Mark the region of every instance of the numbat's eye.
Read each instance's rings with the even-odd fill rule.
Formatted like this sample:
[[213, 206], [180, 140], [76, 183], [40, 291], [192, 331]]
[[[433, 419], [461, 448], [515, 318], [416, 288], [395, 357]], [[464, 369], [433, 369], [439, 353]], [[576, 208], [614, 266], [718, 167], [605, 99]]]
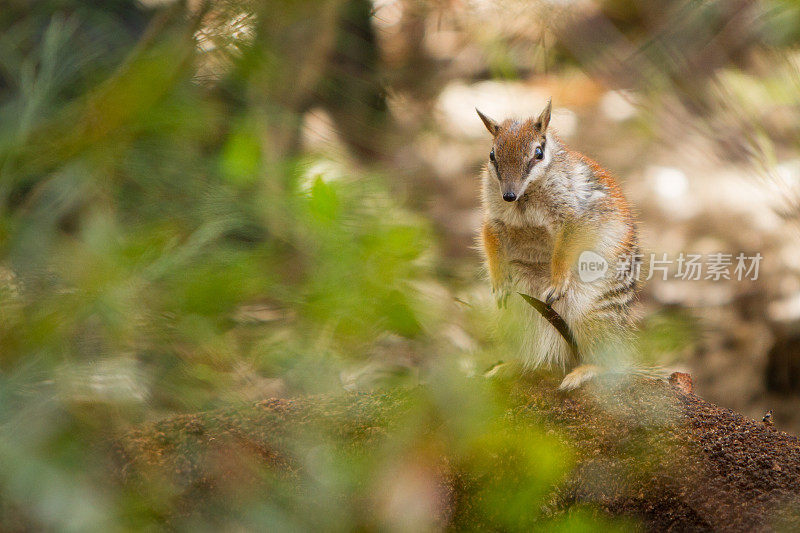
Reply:
[[490, 161], [494, 163], [496, 163], [496, 161], [494, 149], [493, 148], [490, 152], [489, 157]]
[[535, 159], [539, 160], [543, 159], [543, 155], [544, 155], [543, 151], [541, 147], [536, 147], [534, 154], [535, 158]]

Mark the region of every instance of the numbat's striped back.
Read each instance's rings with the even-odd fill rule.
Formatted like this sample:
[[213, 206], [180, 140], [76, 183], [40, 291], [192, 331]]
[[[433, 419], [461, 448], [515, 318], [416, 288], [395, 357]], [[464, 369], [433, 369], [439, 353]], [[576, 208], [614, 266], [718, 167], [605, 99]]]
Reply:
[[599, 316], [612, 320], [621, 320], [628, 321], [631, 317], [631, 311], [636, 299], [640, 284], [639, 275], [641, 271], [641, 260], [638, 245], [626, 254], [631, 258], [630, 264], [625, 263], [625, 267], [615, 281], [609, 283], [605, 292], [600, 295], [596, 302], [594, 313]]

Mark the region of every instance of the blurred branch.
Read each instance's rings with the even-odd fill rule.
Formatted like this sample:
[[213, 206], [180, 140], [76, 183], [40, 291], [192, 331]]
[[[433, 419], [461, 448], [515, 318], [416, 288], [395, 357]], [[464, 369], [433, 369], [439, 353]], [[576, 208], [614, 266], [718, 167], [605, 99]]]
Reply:
[[[648, 530], [713, 530], [742, 531], [772, 527], [784, 520], [795, 520], [784, 512], [800, 503], [800, 439], [708, 403], [682, 389], [661, 382], [641, 380], [600, 387], [595, 384], [566, 398], [555, 391], [555, 382], [541, 379], [516, 385], [512, 393], [523, 406], [500, 415], [503, 420], [528, 428], [542, 423], [569, 436], [580, 460], [569, 480], [548, 499], [552, 514], [566, 513], [574, 505], [592, 502], [611, 514], [642, 519]], [[299, 482], [299, 467], [289, 438], [317, 429], [344, 442], [350, 452], [375, 448], [390, 437], [397, 414], [412, 408], [411, 395], [396, 393], [392, 395], [366, 394], [263, 401], [248, 409], [176, 417], [135, 430], [117, 444], [121, 459], [120, 470], [126, 486], [145, 487], [147, 478], [170, 479], [187, 514], [200, 513], [230, 477], [241, 479], [241, 470], [253, 471], [249, 460], [283, 473], [290, 486]], [[470, 523], [474, 503], [463, 491], [464, 487], [492, 483], [491, 478], [473, 479], [446, 460], [442, 508], [451, 513], [439, 518], [457, 529], [481, 528], [481, 524]], [[238, 497], [257, 493], [268, 499], [269, 492], [249, 485]], [[239, 454], [222, 469], [214, 458]]]

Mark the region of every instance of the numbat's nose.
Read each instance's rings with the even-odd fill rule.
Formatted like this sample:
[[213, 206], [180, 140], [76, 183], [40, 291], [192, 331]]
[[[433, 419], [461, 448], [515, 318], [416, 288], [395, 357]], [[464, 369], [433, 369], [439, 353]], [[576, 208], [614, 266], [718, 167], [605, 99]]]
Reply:
[[503, 199], [508, 202], [512, 202], [516, 200], [517, 197], [515, 193], [511, 192], [506, 192], [504, 193], [503, 194]]

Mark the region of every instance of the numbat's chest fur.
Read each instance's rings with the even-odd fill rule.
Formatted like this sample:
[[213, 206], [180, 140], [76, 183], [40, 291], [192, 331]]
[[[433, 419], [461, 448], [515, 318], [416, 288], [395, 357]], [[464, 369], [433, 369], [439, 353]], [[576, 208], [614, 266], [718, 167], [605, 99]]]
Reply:
[[[500, 293], [514, 289], [529, 292], [551, 304], [566, 320], [588, 357], [603, 339], [630, 327], [632, 319], [631, 309], [638, 285], [638, 245], [635, 225], [627, 202], [613, 177], [593, 161], [567, 148], [553, 132], [548, 130], [551, 109], [549, 103], [538, 118], [522, 121], [508, 120], [498, 123], [478, 112], [493, 138], [488, 164], [482, 179], [482, 199], [484, 222], [480, 239], [493, 289]], [[559, 342], [550, 338], [546, 330], [538, 333], [539, 341], [530, 349], [544, 353], [527, 354], [526, 360], [533, 365], [548, 362], [566, 366], [568, 357]], [[579, 269], [579, 259], [590, 251], [595, 260], [605, 263], [605, 276], [584, 278]]]

